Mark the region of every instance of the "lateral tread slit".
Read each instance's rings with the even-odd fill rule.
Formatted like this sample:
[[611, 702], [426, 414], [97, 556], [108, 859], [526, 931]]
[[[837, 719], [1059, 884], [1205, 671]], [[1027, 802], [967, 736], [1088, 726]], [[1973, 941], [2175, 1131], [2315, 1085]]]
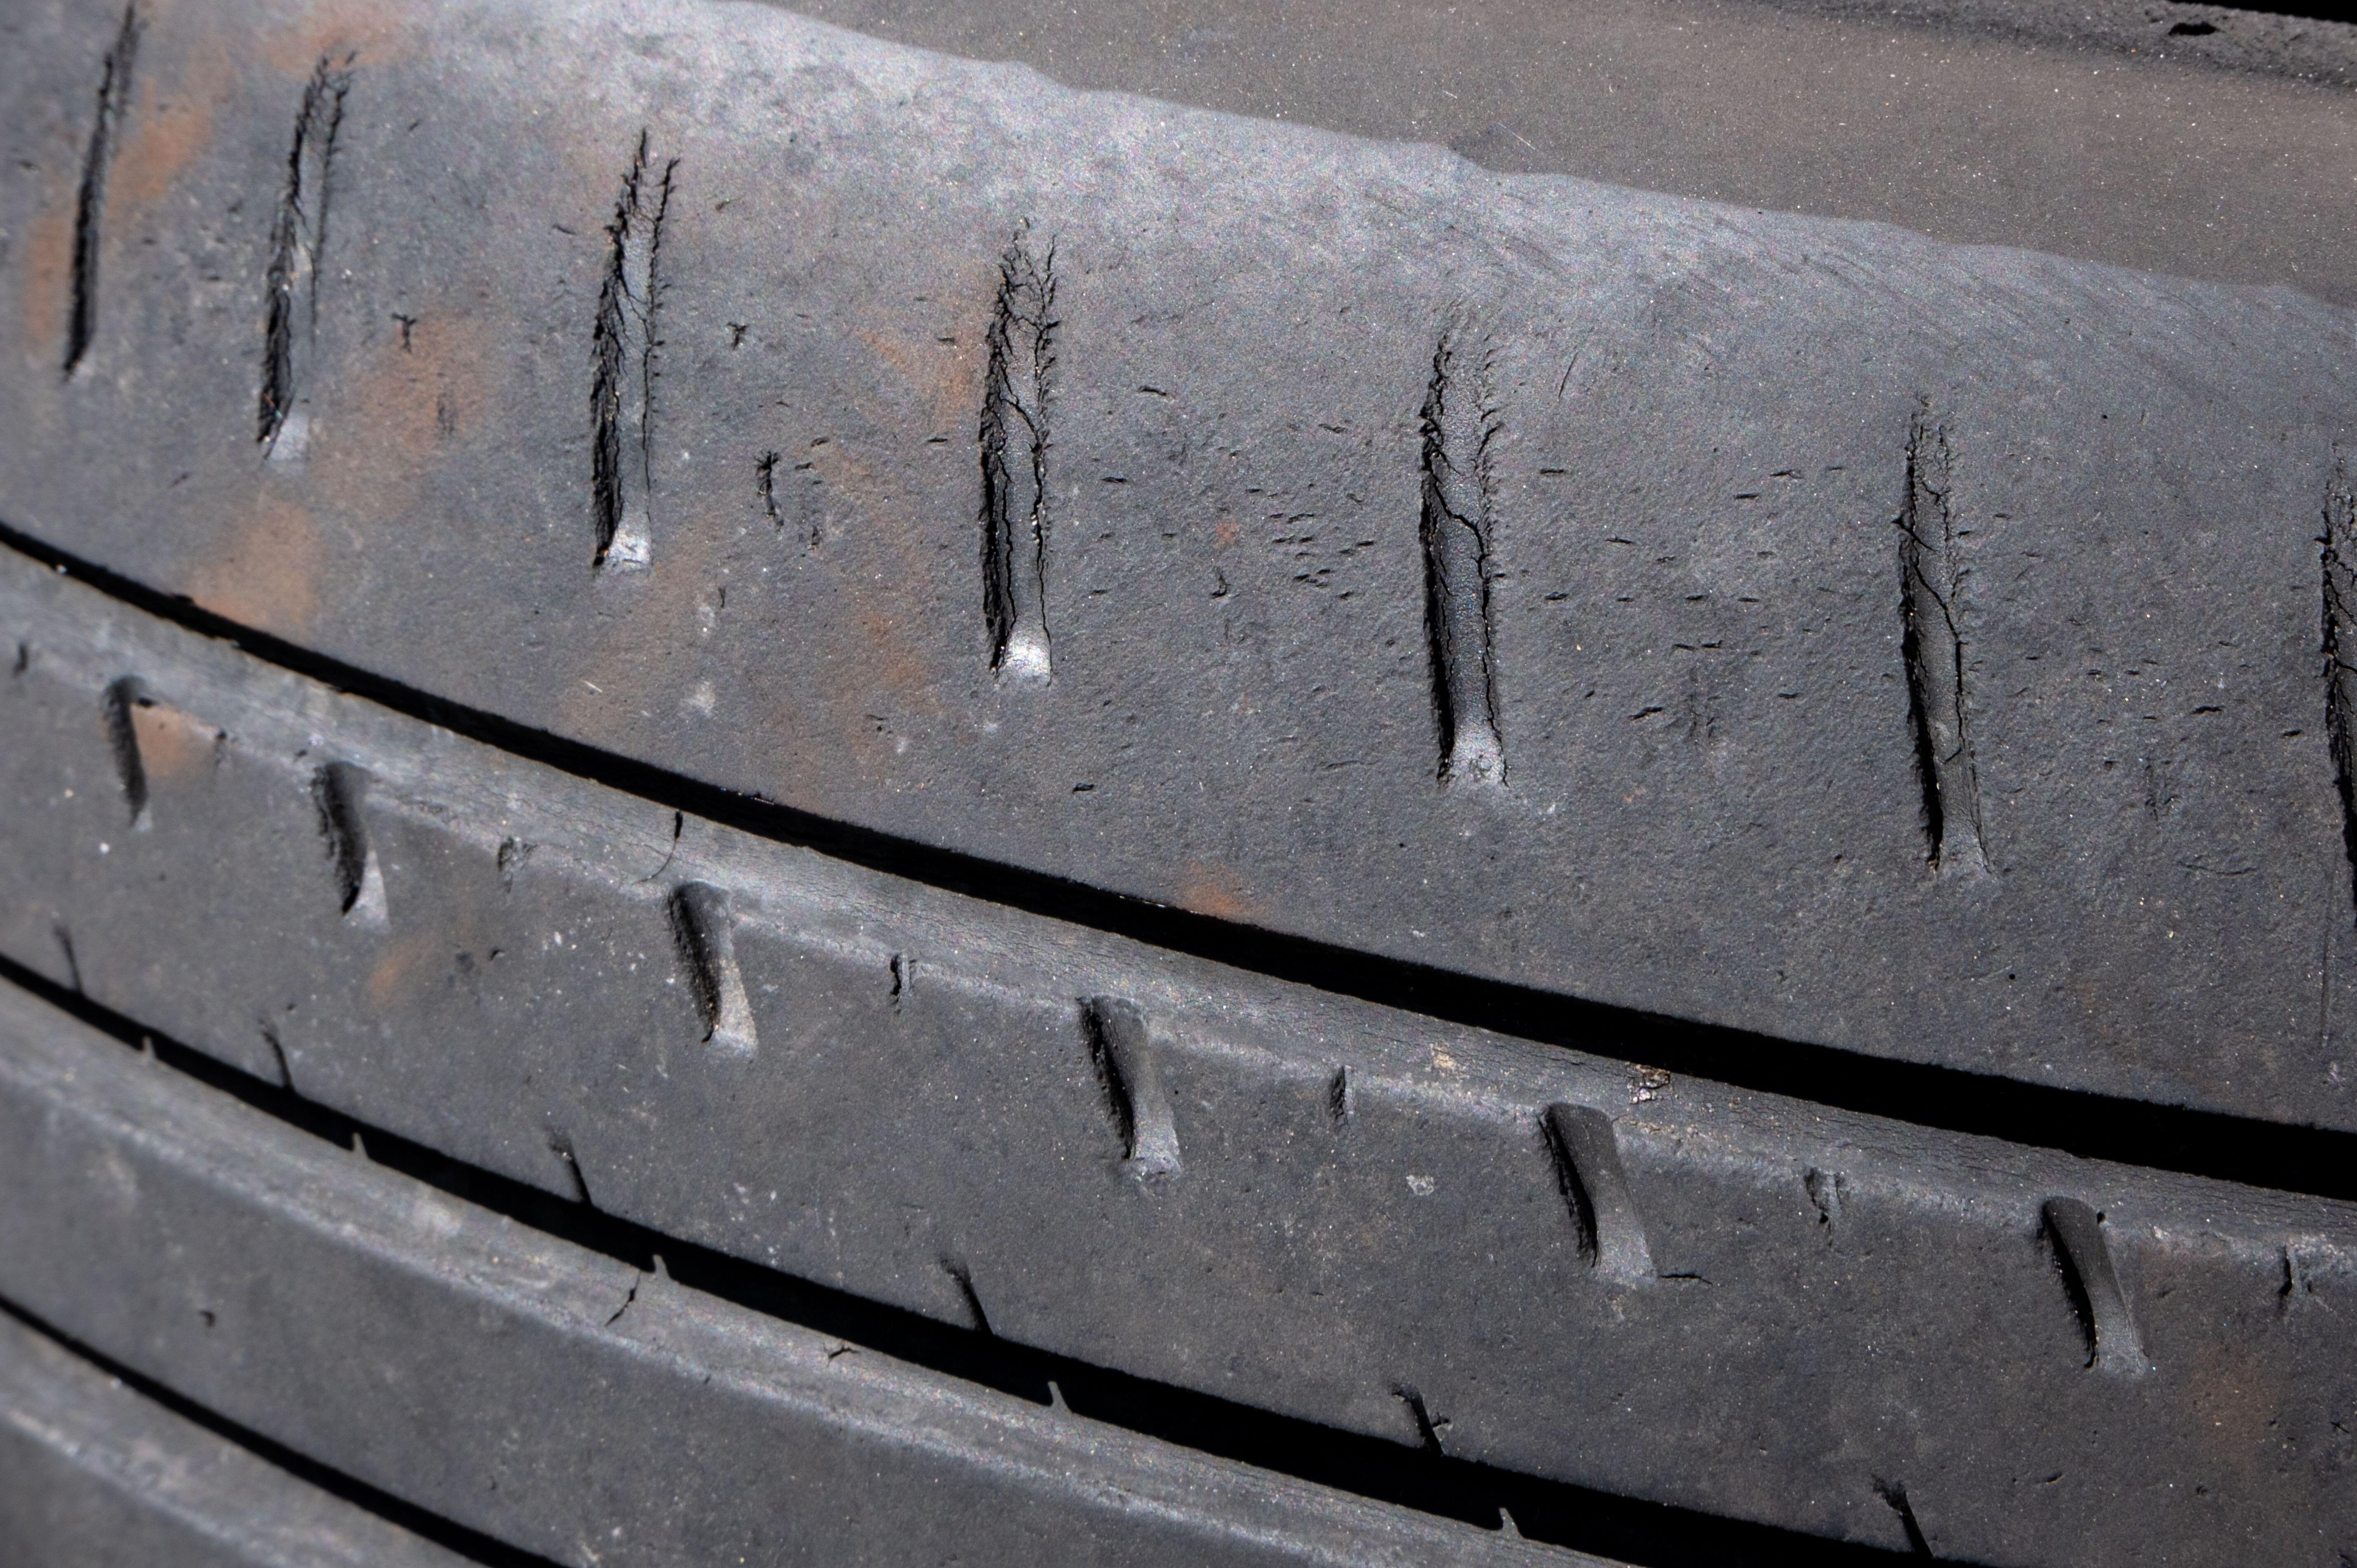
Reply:
[[293, 131], [274, 220], [256, 435], [271, 459], [297, 462], [305, 456], [312, 432], [308, 399], [317, 355], [320, 276], [328, 242], [335, 149], [352, 76], [322, 56], [304, 91]]
[[1125, 1169], [1143, 1182], [1176, 1176], [1182, 1166], [1173, 1106], [1163, 1081], [1148, 1024], [1134, 1003], [1115, 998], [1096, 997], [1082, 1005], [1092, 1060], [1125, 1148]]
[[1571, 1210], [1582, 1259], [1598, 1276], [1622, 1284], [1652, 1280], [1655, 1273], [1646, 1230], [1628, 1186], [1612, 1119], [1595, 1108], [1557, 1101], [1544, 1109], [1543, 1122], [1560, 1190]]
[[986, 620], [992, 646], [991, 665], [1003, 678], [1022, 683], [1045, 683], [1051, 675], [1050, 642], [1045, 610], [1045, 576], [1049, 518], [1049, 393], [1055, 362], [1056, 246], [1035, 247], [1028, 223], [1017, 227], [1000, 258], [1000, 282], [986, 338], [988, 360], [979, 435], [983, 486], [982, 548]]
[[1967, 644], [1964, 635], [1966, 577], [1951, 500], [1953, 489], [1948, 431], [1927, 398], [1920, 401], [1910, 424], [1906, 457], [1906, 496], [1900, 519], [1901, 656], [1905, 668], [1929, 864], [1941, 875], [1988, 869], [1967, 701]]
[[758, 1044], [750, 1003], [735, 952], [733, 922], [726, 891], [705, 883], [688, 882], [674, 889], [669, 903], [674, 940], [688, 974], [703, 1026], [705, 1040], [720, 1051], [750, 1055]]
[[99, 308], [99, 270], [108, 177], [129, 102], [136, 52], [144, 25], [135, 3], [126, 5], [113, 43], [103, 59], [95, 112], [76, 200], [74, 235], [69, 280], [70, 302], [62, 370], [69, 378], [80, 368], [96, 336]]
[[595, 569], [645, 568], [652, 553], [652, 465], [651, 452], [657, 351], [656, 319], [660, 297], [660, 248], [679, 159], [653, 163], [649, 132], [642, 130], [621, 183], [608, 233], [608, 253], [593, 332], [592, 424], [592, 498], [596, 526]]
[[1501, 420], [1488, 391], [1493, 350], [1485, 330], [1460, 318], [1445, 327], [1435, 344], [1422, 418], [1420, 536], [1426, 580], [1425, 623], [1432, 671], [1432, 694], [1439, 737], [1439, 776], [1447, 783], [1501, 785], [1505, 781], [1505, 755], [1496, 722], [1490, 596], [1492, 489], [1490, 450]]
[[2086, 1367], [2120, 1376], [2138, 1376], [2150, 1369], [2110, 1246], [2104, 1217], [2080, 1198], [2055, 1196], [2042, 1207], [2043, 1225], [2087, 1345]]

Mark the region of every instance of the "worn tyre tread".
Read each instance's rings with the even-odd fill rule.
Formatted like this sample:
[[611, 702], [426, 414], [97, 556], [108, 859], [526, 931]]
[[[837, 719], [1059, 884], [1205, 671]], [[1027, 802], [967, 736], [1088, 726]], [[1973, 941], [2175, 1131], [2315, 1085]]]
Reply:
[[[755, 1544], [756, 1517], [790, 1517], [855, 1557], [992, 1520], [984, 1556], [1520, 1552], [1534, 1547], [1232, 1465], [880, 1356], [866, 1417], [812, 1392], [811, 1337], [560, 1239], [598, 1225], [1225, 1412], [1401, 1444], [1499, 1486], [1572, 1488], [1801, 1544], [1991, 1562], [2332, 1561], [2357, 1550], [2347, 1299], [2357, 1278], [2357, 1076], [2342, 1061], [2357, 907], [2351, 315], [2311, 300], [1473, 167], [1449, 156], [1092, 93], [712, 0], [472, 0], [355, 14], [297, 1], [38, 0], [5, 24], [3, 211], [19, 297], [0, 317], [0, 788], [16, 811], [0, 865], [1, 1090], [24, 1124], [22, 1184], [0, 1295], [271, 1441], [525, 1550], [586, 1563], [612, 1520], [656, 1563]], [[456, 1326], [479, 1309], [527, 1339], [501, 1402], [435, 1395], [382, 1439], [351, 1423], [328, 1344], [367, 1342], [393, 1382], [500, 1340]], [[724, 1342], [828, 1487], [696, 1466], [694, 1372]], [[486, 1502], [494, 1450], [436, 1472], [428, 1451], [561, 1398], [604, 1439], [654, 1409], [671, 1456], [635, 1472], [570, 1428], [529, 1451], [534, 1483]], [[496, 1222], [303, 1140], [305, 1106], [544, 1197]], [[252, 1344], [307, 1344], [292, 1381], [210, 1360], [173, 1290], [259, 1292]], [[27, 991], [277, 1093], [277, 1120], [85, 1041]], [[160, 1161], [113, 1211], [58, 1172]], [[78, 1283], [23, 1262], [108, 1225]], [[983, 1429], [1038, 1452], [1007, 1481]]]
[[27, 1568], [144, 1568], [163, 1563], [196, 1568], [457, 1568], [466, 1560], [292, 1475], [140, 1391], [15, 1317], [0, 1316], [0, 1531], [10, 1563]]
[[192, 1401], [367, 1485], [549, 1561], [694, 1563], [734, 1559], [861, 1562], [1043, 1559], [1061, 1563], [1603, 1563], [1202, 1457], [736, 1307], [681, 1283], [516, 1223], [296, 1131], [17, 993], [0, 997], [0, 1106], [12, 1191], [0, 1295]]
[[[2318, 527], [2357, 385], [2349, 315], [2284, 290], [2233, 289], [1475, 167], [1446, 155], [1058, 89], [1028, 72], [901, 50], [753, 6], [481, 1], [351, 23], [281, 0], [142, 22], [133, 53], [158, 103], [90, 115], [125, 15], [100, 0], [49, 0], [22, 23], [8, 84], [14, 209], [32, 214], [0, 408], [27, 436], [0, 458], [12, 527], [328, 656], [515, 723], [873, 831], [1401, 962], [1812, 1044], [2291, 1123], [2357, 1130], [2357, 1077], [2339, 1057], [2351, 879], [2320, 655]], [[1934, 555], [1946, 633], [1923, 637]]]
[[[2136, 1535], [2158, 1509], [2180, 1535], [2345, 1530], [2327, 1434], [2349, 1381], [2331, 1305], [2357, 1270], [2357, 1217], [2346, 1202], [2070, 1156], [1694, 1080], [1355, 1002], [829, 859], [460, 737], [136, 610], [59, 573], [0, 555], [0, 604], [25, 654], [8, 694], [5, 789], [42, 815], [6, 867], [0, 952], [55, 984], [315, 1101], [522, 1183], [719, 1251], [1019, 1343], [1287, 1414], [1626, 1496], [1902, 1549], [1912, 1527], [1951, 1553], [2024, 1563]], [[2267, 1486], [2226, 1510], [2198, 1410], [2221, 1323], [2242, 1365], [2299, 1394]], [[2000, 1482], [2031, 1453], [2063, 1481], [2028, 1491]], [[1874, 1348], [1911, 1346], [1897, 1371]]]

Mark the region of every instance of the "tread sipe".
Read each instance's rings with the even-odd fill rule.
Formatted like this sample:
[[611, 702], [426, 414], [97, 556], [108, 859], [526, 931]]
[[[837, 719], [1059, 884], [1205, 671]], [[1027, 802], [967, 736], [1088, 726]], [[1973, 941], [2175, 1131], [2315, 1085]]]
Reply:
[[[0, 951], [25, 980], [91, 1003], [283, 1090], [591, 1211], [987, 1337], [1451, 1457], [1760, 1525], [1997, 1563], [2089, 1559], [2154, 1529], [2225, 1554], [2256, 1540], [2289, 1555], [2348, 1526], [2336, 1434], [2357, 1391], [2340, 1306], [2357, 1273], [2357, 1214], [2346, 1200], [2079, 1157], [1724, 1086], [1339, 997], [817, 854], [464, 738], [203, 638], [15, 554], [0, 554], [0, 609], [18, 639], [1, 789], [38, 810], [0, 870]], [[2277, 1391], [2235, 1438], [2207, 1419], [2218, 1365]]]
[[465, 4], [349, 14], [264, 4], [163, 12], [37, 5], [8, 59], [10, 205], [27, 220], [0, 413], [21, 436], [0, 460], [11, 526], [257, 628], [513, 723], [878, 832], [1400, 961], [1816, 1044], [2296, 1123], [2357, 1128], [2357, 1069], [2341, 1058], [2356, 908], [2319, 626], [2330, 612], [2320, 535], [2357, 371], [2346, 314], [2282, 290], [2237, 290], [1473, 167], [1450, 156], [1058, 89], [1028, 72], [900, 50], [748, 5]]

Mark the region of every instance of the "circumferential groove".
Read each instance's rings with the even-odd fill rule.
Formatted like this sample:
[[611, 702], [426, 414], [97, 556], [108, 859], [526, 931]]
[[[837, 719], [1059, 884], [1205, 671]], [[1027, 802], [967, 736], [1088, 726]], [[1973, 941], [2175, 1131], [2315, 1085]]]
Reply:
[[1495, 714], [1489, 587], [1492, 484], [1488, 450], [1500, 424], [1489, 391], [1493, 349], [1486, 330], [1459, 318], [1445, 326], [1437, 341], [1422, 414], [1422, 493], [1420, 532], [1426, 572], [1425, 622], [1431, 662], [1433, 699], [1439, 739], [1439, 776], [1448, 783], [1503, 784], [1506, 768]]
[[303, 457], [311, 431], [307, 403], [316, 354], [320, 266], [327, 244], [334, 150], [351, 77], [323, 56], [305, 89], [294, 128], [274, 225], [259, 398], [257, 438], [271, 458], [290, 462]]
[[2048, 1200], [2042, 1208], [2042, 1222], [2087, 1345], [2086, 1366], [2116, 1375], [2137, 1376], [2150, 1369], [2109, 1246], [2104, 1217], [2081, 1199], [2060, 1196]]
[[597, 537], [593, 567], [641, 568], [649, 564], [651, 552], [651, 407], [655, 367], [660, 242], [678, 159], [651, 167], [650, 136], [642, 129], [608, 228], [609, 252], [593, 335], [593, 503]]
[[1161, 1078], [1148, 1027], [1137, 1007], [1127, 1001], [1099, 996], [1083, 1003], [1083, 1014], [1092, 1061], [1125, 1147], [1125, 1169], [1141, 1181], [1175, 1176], [1180, 1169], [1179, 1147], [1172, 1105]]
[[1632, 1283], [1653, 1279], [1655, 1272], [1643, 1223], [1628, 1186], [1611, 1118], [1591, 1107], [1559, 1102], [1547, 1107], [1542, 1119], [1557, 1180], [1576, 1228], [1581, 1257], [1597, 1274], [1618, 1283]]
[[674, 940], [687, 972], [705, 1030], [704, 1039], [717, 1049], [749, 1056], [758, 1046], [753, 1015], [733, 945], [733, 923], [726, 891], [706, 884], [692, 882], [677, 886], [668, 902]]
[[1929, 861], [1938, 874], [1987, 869], [1967, 714], [1963, 569], [1951, 505], [1950, 457], [1946, 429], [1921, 399], [1911, 422], [1907, 452], [1907, 491], [1899, 524], [1904, 659]]
[[74, 239], [70, 274], [70, 301], [62, 372], [70, 377], [78, 368], [95, 337], [99, 300], [99, 264], [107, 179], [124, 116], [127, 112], [135, 58], [142, 26], [135, 4], [126, 5], [114, 43], [104, 57], [95, 113], [77, 198]]
[[2333, 473], [2327, 490], [2321, 553], [2321, 629], [2327, 704], [2327, 728], [2341, 816], [2344, 854], [2351, 870], [2352, 906], [2357, 906], [2357, 489], [2353, 489], [2340, 454], [2336, 453]]
[[339, 894], [340, 912], [348, 918], [380, 926], [388, 922], [387, 897], [382, 873], [366, 832], [363, 809], [369, 780], [366, 770], [350, 763], [334, 762], [318, 768], [313, 776], [312, 791]]
[[1045, 614], [1045, 549], [1048, 528], [1048, 403], [1054, 362], [1055, 252], [1053, 242], [1035, 252], [1028, 222], [1017, 228], [1000, 259], [1000, 285], [987, 339], [988, 363], [979, 435], [983, 487], [982, 546], [986, 621], [992, 644], [992, 665], [1004, 679], [1043, 683], [1050, 678], [1050, 646]]
[[111, 682], [102, 693], [102, 706], [108, 744], [121, 789], [134, 825], [145, 821], [149, 800], [148, 783], [138, 737], [135, 710], [145, 702], [138, 678], [126, 676]]

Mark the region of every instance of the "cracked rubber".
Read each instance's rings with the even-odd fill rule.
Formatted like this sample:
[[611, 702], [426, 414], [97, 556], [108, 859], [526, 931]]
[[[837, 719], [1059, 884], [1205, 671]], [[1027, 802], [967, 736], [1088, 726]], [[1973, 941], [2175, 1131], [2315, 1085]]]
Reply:
[[[91, 113], [123, 14], [97, 0], [46, 0], [12, 24], [6, 178], [17, 300], [0, 318], [5, 521], [43, 541], [413, 689], [840, 822], [1383, 958], [1820, 1045], [2297, 1123], [2357, 1128], [2357, 1067], [2343, 1061], [2352, 884], [2319, 650], [2319, 524], [2357, 373], [2348, 314], [2282, 290], [2237, 290], [1534, 177], [1491, 175], [1450, 156], [1060, 89], [1029, 72], [900, 50], [749, 5], [159, 9], [140, 29], [130, 95], [97, 136]], [[1925, 437], [1941, 447], [1956, 768], [1927, 783], [1902, 534]], [[1465, 509], [1463, 562], [1434, 553], [1429, 516]], [[1461, 696], [1480, 689], [1494, 711], [1462, 757]], [[89, 347], [61, 376], [75, 299], [87, 300]]]
[[[2357, 1205], [1966, 1136], [1673, 1075], [1343, 998], [864, 868], [582, 779], [318, 684], [0, 552], [0, 612], [24, 654], [6, 688], [0, 788], [31, 812], [0, 873], [0, 954], [57, 986], [295, 1094], [499, 1175], [695, 1244], [973, 1331], [1262, 1409], [1623, 1497], [1901, 1551], [1916, 1531], [1944, 1554], [1989, 1563], [2107, 1562], [2157, 1531], [2185, 1546], [2298, 1555], [2352, 1530], [2341, 1430], [2357, 1392], [2344, 1307], [2357, 1281]], [[2272, 1391], [2227, 1437], [2212, 1410], [2221, 1376]]]
[[[2311, 300], [1637, 193], [1053, 84], [728, 3], [26, 4], [0, 20], [0, 961], [2, 1300], [168, 1394], [399, 1505], [551, 1562], [685, 1562], [760, 1548], [767, 1520], [817, 1560], [1174, 1561], [1515, 1555], [1541, 1546], [1178, 1445], [1058, 1396], [1047, 1412], [938, 1367], [820, 1356], [823, 1337], [317, 1146], [297, 1114], [332, 1113], [602, 1224], [940, 1326], [975, 1356], [1052, 1356], [1214, 1416], [1424, 1450], [1435, 1471], [1615, 1518], [1726, 1522], [1757, 1561], [1845, 1549], [2011, 1564], [2340, 1560], [2356, 1552], [2357, 1069], [2344, 1059], [2357, 908], [2357, 494], [2338, 450], [2357, 396], [2356, 317]], [[276, 1116], [137, 1060], [26, 998], [27, 988], [268, 1090]], [[751, 1422], [775, 1451], [711, 1442]]]

